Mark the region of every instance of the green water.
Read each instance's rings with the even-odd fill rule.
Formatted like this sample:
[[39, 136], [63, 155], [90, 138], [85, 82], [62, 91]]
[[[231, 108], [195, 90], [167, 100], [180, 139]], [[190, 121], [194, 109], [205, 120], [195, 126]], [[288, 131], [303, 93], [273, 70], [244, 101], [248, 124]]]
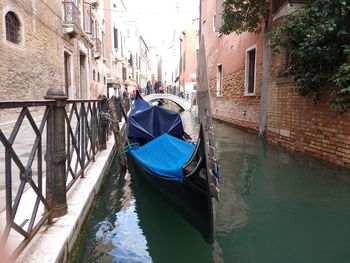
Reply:
[[[254, 135], [221, 123], [215, 123], [217, 146], [222, 178], [220, 203], [216, 205], [216, 239], [213, 245], [207, 245], [196, 231], [180, 217], [154, 189], [144, 181], [133, 175], [125, 175], [115, 163], [108, 174], [90, 215], [76, 244], [70, 262], [185, 262], [278, 263], [282, 262], [313, 263], [330, 262], [341, 263], [350, 262], [350, 171], [323, 162], [297, 153], [292, 153], [272, 145], [266, 145]], [[197, 130], [192, 115], [184, 112], [183, 119], [190, 130]]]

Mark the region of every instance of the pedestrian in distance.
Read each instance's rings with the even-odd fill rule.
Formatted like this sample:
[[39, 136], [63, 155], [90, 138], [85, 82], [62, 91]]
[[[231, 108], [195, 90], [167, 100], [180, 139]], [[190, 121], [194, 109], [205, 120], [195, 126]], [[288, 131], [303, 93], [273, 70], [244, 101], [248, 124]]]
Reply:
[[151, 92], [152, 87], [150, 82], [148, 79], [146, 86], [146, 93], [148, 96]]

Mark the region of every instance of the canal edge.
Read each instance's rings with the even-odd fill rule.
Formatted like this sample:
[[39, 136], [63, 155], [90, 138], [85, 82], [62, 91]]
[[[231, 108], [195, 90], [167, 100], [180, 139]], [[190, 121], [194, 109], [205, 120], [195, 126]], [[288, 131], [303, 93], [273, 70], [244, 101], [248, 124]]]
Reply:
[[85, 177], [78, 180], [72, 187], [67, 194], [68, 214], [54, 220], [52, 225], [45, 225], [42, 228], [16, 260], [15, 263], [27, 263], [42, 262], [63, 263], [67, 261], [69, 254], [72, 250], [77, 237], [88, 214], [95, 198], [95, 196], [99, 191], [102, 182], [112, 162], [116, 152], [115, 142], [113, 136], [107, 141], [107, 149], [98, 153], [95, 162], [91, 163], [86, 170]]

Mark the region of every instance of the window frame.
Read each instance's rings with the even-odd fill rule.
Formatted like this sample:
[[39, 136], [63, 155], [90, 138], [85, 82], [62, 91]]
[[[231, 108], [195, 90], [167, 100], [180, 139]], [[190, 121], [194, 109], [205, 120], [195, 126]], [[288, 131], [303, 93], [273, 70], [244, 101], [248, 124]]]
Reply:
[[[4, 35], [4, 39], [7, 43], [12, 44], [18, 46], [22, 46], [24, 45], [23, 28], [23, 24], [22, 20], [19, 15], [18, 12], [15, 11], [10, 9], [11, 10], [7, 10], [4, 12], [3, 23]], [[8, 39], [8, 34], [7, 19], [6, 19], [8, 14], [12, 14], [15, 19], [16, 19], [18, 23], [17, 42], [14, 42]]]
[[[256, 94], [256, 75], [257, 69], [256, 71], [257, 65], [257, 46], [256, 44], [250, 47], [251, 48], [246, 49], [245, 56], [245, 72], [244, 91], [244, 96], [255, 96]], [[250, 65], [250, 55], [249, 55], [253, 50], [255, 51], [254, 66], [254, 79], [253, 92], [249, 92], [249, 88], [250, 78], [249, 80], [250, 74], [250, 69], [249, 71]]]
[[223, 64], [221, 63], [217, 65], [216, 83], [216, 97], [222, 97], [222, 93], [223, 79]]
[[213, 31], [215, 34], [216, 30], [216, 15], [217, 17], [216, 12], [214, 12], [213, 15], [212, 23], [213, 27]]

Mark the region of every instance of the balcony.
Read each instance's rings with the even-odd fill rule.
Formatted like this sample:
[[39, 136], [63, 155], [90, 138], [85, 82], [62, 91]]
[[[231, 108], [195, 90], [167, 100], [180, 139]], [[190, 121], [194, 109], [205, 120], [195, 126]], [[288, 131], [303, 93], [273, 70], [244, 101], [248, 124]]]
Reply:
[[101, 57], [102, 53], [102, 41], [98, 38], [92, 38], [93, 44], [94, 42], [93, 55], [95, 59], [97, 59]]
[[75, 3], [76, 2], [70, 1], [62, 1], [64, 13], [63, 20], [63, 27], [65, 30], [65, 34], [67, 34], [71, 36], [71, 37], [75, 37], [77, 35], [81, 34], [82, 31], [81, 26], [80, 12], [79, 9]]

